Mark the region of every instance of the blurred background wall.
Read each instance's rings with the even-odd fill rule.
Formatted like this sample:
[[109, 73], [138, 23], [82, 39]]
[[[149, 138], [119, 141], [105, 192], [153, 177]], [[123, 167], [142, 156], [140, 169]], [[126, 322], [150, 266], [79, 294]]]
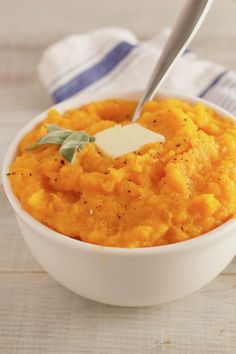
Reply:
[[[136, 33], [138, 37], [144, 39], [156, 33], [164, 26], [171, 26], [174, 20], [186, 0], [0, 0], [0, 43], [5, 46], [12, 46], [16, 44], [28, 46], [37, 46], [39, 50], [49, 44], [60, 38], [69, 34], [83, 31], [87, 31], [102, 26], [123, 26], [127, 27]], [[235, 6], [236, 0], [216, 0], [206, 21], [197, 36], [194, 40], [193, 45], [196, 49], [215, 60], [220, 60], [226, 56], [225, 51], [228, 51], [228, 45], [229, 37], [234, 35], [234, 27], [236, 19]], [[211, 45], [206, 47], [202, 47], [202, 42], [207, 39], [211, 41]], [[228, 66], [234, 65], [234, 57], [231, 62], [228, 58]]]

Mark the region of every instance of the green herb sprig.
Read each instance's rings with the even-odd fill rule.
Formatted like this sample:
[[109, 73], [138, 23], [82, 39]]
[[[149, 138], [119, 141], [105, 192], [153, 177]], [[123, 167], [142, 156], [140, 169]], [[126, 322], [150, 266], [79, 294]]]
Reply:
[[82, 131], [73, 131], [59, 127], [60, 126], [46, 124], [46, 126], [48, 133], [37, 141], [37, 143], [31, 145], [26, 148], [26, 151], [32, 151], [36, 149], [45, 144], [52, 144], [61, 145], [59, 152], [63, 157], [64, 159], [73, 164], [76, 158], [76, 152], [82, 150], [87, 143], [94, 142], [96, 138], [87, 134], [86, 132]]

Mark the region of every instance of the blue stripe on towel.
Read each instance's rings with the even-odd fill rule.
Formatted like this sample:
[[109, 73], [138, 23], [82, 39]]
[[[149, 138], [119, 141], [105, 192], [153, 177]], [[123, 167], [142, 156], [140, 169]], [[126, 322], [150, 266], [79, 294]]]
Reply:
[[225, 71], [221, 72], [207, 87], [198, 95], [201, 99], [202, 98], [217, 84], [222, 78], [223, 77], [228, 73], [228, 71]]
[[52, 95], [53, 100], [57, 103], [62, 101], [71, 96], [83, 90], [112, 71], [120, 61], [126, 57], [132, 49], [134, 49], [136, 46], [125, 41], [120, 43], [116, 46], [99, 62], [90, 68], [79, 74], [72, 79], [68, 82], [54, 91]]

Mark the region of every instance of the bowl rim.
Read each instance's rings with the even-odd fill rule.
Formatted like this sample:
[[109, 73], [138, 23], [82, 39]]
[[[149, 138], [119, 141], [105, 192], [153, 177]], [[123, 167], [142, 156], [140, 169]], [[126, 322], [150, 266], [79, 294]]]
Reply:
[[[8, 171], [9, 166], [16, 154], [18, 144], [22, 137], [44, 118], [50, 109], [56, 109], [62, 113], [67, 110], [75, 108], [92, 101], [115, 98], [138, 99], [143, 91], [141, 90], [127, 90], [125, 91], [113, 91], [109, 93], [104, 92], [98, 93], [78, 94], [58, 104], [54, 105], [37, 115], [25, 125], [15, 137], [7, 150], [3, 163], [2, 176], [3, 186], [8, 199], [17, 216], [32, 229], [36, 231], [48, 239], [61, 245], [76, 249], [80, 249], [89, 252], [99, 252], [117, 255], [127, 255], [131, 256], [146, 255], [153, 255], [193, 249], [197, 246], [203, 246], [211, 242], [215, 242], [227, 235], [231, 230], [236, 229], [236, 219], [231, 219], [212, 230], [208, 232], [191, 239], [171, 244], [148, 247], [132, 248], [127, 248], [104, 246], [89, 243], [75, 239], [60, 233], [48, 227], [32, 217], [29, 213], [22, 209], [20, 203], [12, 190], [9, 180], [6, 175]], [[230, 116], [236, 122], [236, 118], [233, 115], [215, 104], [198, 97], [190, 96], [182, 94], [176, 94], [175, 92], [167, 90], [160, 90], [155, 97], [166, 98], [176, 98], [181, 100], [185, 100], [191, 104], [195, 104], [201, 102], [213, 109], [222, 116]]]

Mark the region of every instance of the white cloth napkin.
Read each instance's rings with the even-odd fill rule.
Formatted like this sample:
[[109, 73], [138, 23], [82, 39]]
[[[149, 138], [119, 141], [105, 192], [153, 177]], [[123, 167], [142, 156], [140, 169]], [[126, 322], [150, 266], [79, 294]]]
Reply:
[[[55, 102], [60, 102], [75, 94], [83, 92], [102, 92], [113, 90], [144, 89], [171, 30], [166, 29], [156, 36], [147, 41], [139, 41], [134, 34], [126, 29], [109, 27], [82, 34], [72, 35], [54, 44], [45, 51], [39, 65], [39, 77]], [[219, 105], [232, 113], [236, 114], [236, 74], [224, 68], [219, 64], [197, 58], [191, 50], [187, 50], [178, 62], [164, 83], [163, 87], [180, 93], [202, 97]]]

